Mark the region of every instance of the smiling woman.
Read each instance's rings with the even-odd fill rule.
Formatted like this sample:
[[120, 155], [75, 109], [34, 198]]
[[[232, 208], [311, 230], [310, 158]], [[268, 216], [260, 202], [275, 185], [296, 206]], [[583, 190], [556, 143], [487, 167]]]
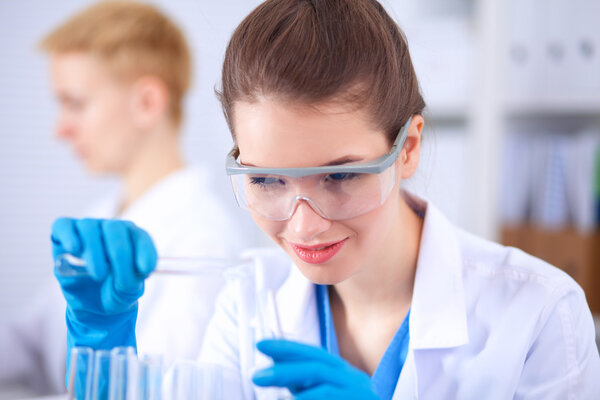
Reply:
[[[282, 312], [298, 318], [284, 321], [284, 332], [288, 338], [322, 347], [320, 351], [285, 342], [279, 347], [259, 343], [258, 349], [272, 358], [276, 364], [253, 375], [257, 386], [284, 386], [301, 398], [466, 398], [591, 398], [600, 392], [600, 384], [592, 377], [600, 372], [600, 361], [594, 343], [592, 319], [581, 289], [565, 274], [528, 255], [472, 236], [453, 227], [433, 205], [402, 190], [403, 181], [413, 176], [419, 162], [424, 104], [403, 34], [377, 1], [273, 0], [261, 4], [237, 28], [227, 48], [219, 96], [236, 145], [228, 157], [228, 169], [238, 203], [288, 256], [293, 265], [266, 253], [261, 264], [269, 271], [289, 271], [283, 284], [271, 283], [283, 303]], [[226, 325], [216, 321], [211, 328], [204, 357], [222, 362], [246, 346], [237, 340], [220, 347], [218, 337], [231, 335]], [[354, 368], [371, 376], [371, 388], [364, 387]], [[224, 299], [223, 314], [233, 318], [241, 318]], [[253, 368], [239, 360], [243, 380]], [[513, 331], [515, 324], [521, 328], [517, 336]], [[283, 299], [304, 298], [300, 303]]]
[[[226, 164], [238, 202], [280, 249], [252, 249], [245, 254], [255, 260], [254, 281], [249, 287], [273, 291], [280, 313], [284, 339], [261, 341], [246, 308], [257, 299], [240, 298], [238, 287], [231, 287], [219, 300], [217, 311], [208, 328], [200, 358], [228, 370], [224, 398], [269, 399], [274, 394], [264, 387], [284, 387], [300, 399], [535, 399], [596, 398], [600, 390], [600, 359], [595, 345], [592, 318], [581, 289], [566, 274], [525, 253], [478, 238], [453, 226], [433, 204], [404, 190], [404, 181], [414, 174], [419, 163], [425, 108], [405, 39], [397, 25], [376, 0], [268, 0], [256, 8], [236, 29], [225, 53], [220, 98], [235, 144]], [[130, 252], [151, 252], [152, 246], [138, 242]], [[131, 264], [112, 265], [114, 271], [131, 271]]]

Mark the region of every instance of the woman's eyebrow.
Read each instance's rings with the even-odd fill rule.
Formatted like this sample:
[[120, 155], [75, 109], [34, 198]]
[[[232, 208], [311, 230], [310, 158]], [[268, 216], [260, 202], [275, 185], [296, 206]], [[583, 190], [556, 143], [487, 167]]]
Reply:
[[361, 161], [364, 159], [362, 157], [354, 156], [343, 156], [343, 157], [333, 160], [327, 163], [322, 165], [323, 166], [334, 166], [346, 164]]
[[[343, 157], [336, 159], [321, 165], [319, 166], [334, 166], [346, 164], [356, 162], [362, 161], [363, 159], [362, 157], [354, 156], [343, 156]], [[252, 163], [242, 162], [240, 159], [240, 164], [244, 166], [251, 167], [258, 167]], [[257, 168], [261, 168], [263, 167], [259, 167]]]

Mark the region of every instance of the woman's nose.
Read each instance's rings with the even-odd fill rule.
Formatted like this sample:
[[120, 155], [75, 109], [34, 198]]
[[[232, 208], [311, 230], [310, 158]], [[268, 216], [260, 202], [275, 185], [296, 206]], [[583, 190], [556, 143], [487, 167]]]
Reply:
[[306, 200], [300, 200], [296, 205], [294, 212], [288, 221], [287, 227], [289, 231], [293, 233], [295, 238], [306, 243], [317, 237], [320, 234], [328, 230], [331, 226], [332, 222], [317, 213]]

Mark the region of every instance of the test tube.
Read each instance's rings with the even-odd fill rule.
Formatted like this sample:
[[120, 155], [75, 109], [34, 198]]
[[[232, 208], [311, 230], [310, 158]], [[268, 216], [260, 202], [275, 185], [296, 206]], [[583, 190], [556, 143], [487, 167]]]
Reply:
[[109, 400], [120, 400], [135, 399], [135, 391], [138, 389], [134, 383], [137, 376], [137, 357], [133, 347], [117, 347], [111, 350], [110, 358], [109, 387]]
[[[141, 400], [146, 399], [151, 400], [163, 398], [170, 399], [220, 399], [224, 391], [223, 382], [223, 372], [220, 367], [197, 363], [193, 367], [180, 360], [176, 371], [175, 378], [171, 383], [162, 384], [162, 363], [156, 359], [138, 359], [133, 348], [121, 347], [110, 351], [102, 350], [97, 352], [94, 364], [91, 397], [70, 397], [78, 399]], [[253, 278], [255, 271], [253, 260], [193, 259], [164, 259], [159, 259], [158, 272], [166, 273], [221, 276], [237, 288], [234, 292], [240, 294], [238, 306], [244, 309], [248, 319], [239, 321], [241, 325], [247, 326], [251, 337], [257, 340], [265, 338], [283, 338], [283, 334], [275, 296], [272, 289], [261, 287], [258, 291]], [[82, 276], [87, 274], [84, 261], [67, 254], [57, 258], [56, 270], [71, 276]], [[287, 399], [292, 398], [287, 389], [272, 388], [267, 390], [277, 399]], [[241, 357], [253, 357], [254, 349], [251, 345]]]
[[138, 360], [137, 379], [137, 395], [134, 400], [160, 400], [162, 395], [162, 380], [163, 376], [162, 363], [162, 357], [159, 355], [144, 355]]
[[[256, 294], [256, 328], [258, 332], [255, 336], [257, 340], [266, 339], [282, 339], [284, 338], [275, 295], [273, 289], [263, 289]], [[268, 388], [262, 388], [258, 389], [262, 397], [277, 400], [289, 400], [294, 398], [287, 388], [270, 387]]]
[[[230, 259], [211, 257], [160, 257], [157, 261], [157, 265], [152, 274], [187, 275], [202, 275], [221, 274], [230, 269], [234, 269], [252, 262], [251, 260], [245, 259]], [[86, 268], [86, 262], [81, 258], [68, 253], [58, 255], [55, 261], [55, 271], [57, 275], [66, 277], [89, 276], [89, 273]]]
[[111, 350], [97, 350], [94, 354], [94, 360], [93, 375], [91, 400], [102, 400], [108, 398], [111, 354]]
[[94, 351], [88, 347], [74, 347], [71, 349], [70, 360], [70, 366], [68, 382], [68, 400], [91, 400], [91, 390], [93, 363]]

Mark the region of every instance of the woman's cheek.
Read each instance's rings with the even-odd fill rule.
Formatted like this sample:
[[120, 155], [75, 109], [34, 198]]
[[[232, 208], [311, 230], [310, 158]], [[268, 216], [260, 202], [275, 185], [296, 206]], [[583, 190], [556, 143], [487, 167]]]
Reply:
[[397, 221], [397, 207], [394, 207], [394, 198], [389, 198], [383, 205], [364, 215], [355, 218], [346, 222], [349, 228], [356, 232], [357, 236], [357, 242], [358, 250], [368, 258], [373, 254], [379, 252], [392, 228], [393, 224]]
[[256, 214], [251, 212], [251, 216], [259, 228], [268, 236], [274, 241], [279, 244], [280, 242], [279, 235], [284, 231], [285, 227], [285, 221], [273, 221], [263, 218]]

